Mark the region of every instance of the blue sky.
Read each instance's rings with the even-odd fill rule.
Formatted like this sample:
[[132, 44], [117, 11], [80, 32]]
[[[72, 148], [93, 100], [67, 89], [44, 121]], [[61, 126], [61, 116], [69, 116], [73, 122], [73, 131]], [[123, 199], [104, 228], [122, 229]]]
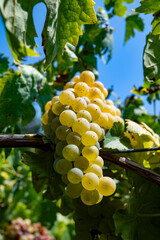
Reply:
[[[135, 84], [138, 88], [143, 82], [143, 64], [142, 60], [143, 54], [143, 49], [145, 45], [145, 41], [146, 35], [151, 31], [151, 27], [152, 15], [142, 15], [144, 20], [145, 28], [143, 32], [136, 32], [135, 38], [131, 38], [124, 46], [125, 26], [125, 19], [118, 17], [114, 17], [110, 19], [110, 24], [115, 30], [113, 34], [114, 36], [114, 47], [113, 54], [112, 58], [108, 64], [103, 64], [100, 58], [98, 61], [99, 80], [103, 82], [106, 87], [109, 88], [113, 85], [114, 87], [114, 91], [118, 97], [119, 96], [122, 103], [126, 97], [131, 94], [130, 92]], [[32, 63], [44, 57], [43, 49], [41, 45], [42, 42], [41, 35], [45, 19], [46, 11], [45, 4], [41, 3], [34, 8], [33, 13], [34, 21], [38, 37], [35, 39], [38, 46], [39, 46], [37, 50], [40, 55], [40, 58], [28, 58], [26, 63]], [[0, 17], [0, 31], [1, 35], [0, 42], [0, 53], [4, 53], [7, 57], [8, 55], [11, 63], [13, 60], [10, 50], [9, 50], [5, 34], [4, 27], [2, 24], [2, 20]], [[128, 10], [128, 14], [135, 8], [140, 5], [138, 0], [136, 0], [134, 4], [127, 4]], [[153, 106], [149, 105], [145, 100], [145, 106], [150, 114], [153, 114]], [[103, 7], [103, 0], [96, 0], [95, 11], [99, 7]], [[157, 110], [160, 109], [160, 102], [157, 106]], [[113, 101], [115, 98], [113, 95], [112, 97]]]

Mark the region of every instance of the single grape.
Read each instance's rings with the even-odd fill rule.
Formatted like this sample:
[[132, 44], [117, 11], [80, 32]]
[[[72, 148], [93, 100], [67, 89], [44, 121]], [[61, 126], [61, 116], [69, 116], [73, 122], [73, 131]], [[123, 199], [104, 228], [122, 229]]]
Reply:
[[105, 130], [108, 129], [108, 124], [109, 120], [107, 114], [105, 113], [101, 113], [99, 117], [99, 118], [94, 121], [96, 123], [101, 127], [105, 129]]
[[86, 131], [82, 136], [82, 144], [85, 146], [91, 146], [96, 144], [98, 140], [98, 138], [97, 134], [93, 131]]
[[67, 135], [71, 132], [71, 129], [69, 127], [63, 126], [62, 125], [60, 126], [56, 129], [56, 136], [59, 140], [63, 141], [66, 140]]
[[103, 91], [104, 98], [106, 98], [108, 95], [108, 91], [105, 87]]
[[90, 161], [91, 161], [95, 160], [98, 156], [99, 155], [99, 151], [96, 146], [85, 146], [82, 150], [82, 155]]
[[78, 133], [74, 132], [71, 132], [67, 135], [66, 140], [68, 144], [73, 144], [79, 146], [80, 146], [81, 142], [81, 137]]
[[96, 98], [94, 99], [93, 100], [92, 98], [91, 103], [98, 105], [102, 112], [104, 108], [104, 103], [100, 98]]
[[95, 83], [94, 81], [93, 87], [95, 87], [99, 88], [99, 89], [102, 93], [104, 90], [104, 86], [102, 82], [98, 81], [96, 81]]
[[90, 99], [88, 97], [84, 96], [81, 97], [86, 101], [87, 105], [91, 103]]
[[48, 112], [48, 123], [51, 123], [52, 121], [56, 116], [52, 111], [52, 109], [49, 109]]
[[47, 111], [42, 115], [41, 120], [44, 125], [47, 125], [48, 123], [48, 111]]
[[52, 121], [51, 123], [51, 127], [52, 131], [54, 131], [55, 132], [57, 128], [61, 125], [59, 119], [59, 117], [55, 117]]
[[89, 120], [87, 120], [84, 118], [77, 118], [73, 124], [72, 129], [73, 132], [77, 132], [78, 134], [82, 136], [84, 133], [90, 129], [90, 125], [88, 121]]
[[77, 118], [84, 118], [88, 120], [90, 123], [92, 119], [92, 118], [91, 114], [87, 111], [86, 110], [82, 110], [77, 113]]
[[98, 98], [103, 99], [102, 93], [101, 92], [99, 88], [95, 87], [91, 87], [89, 90], [89, 92], [88, 92], [87, 96], [90, 100], [94, 100], [92, 99]]
[[73, 110], [73, 111], [78, 112], [81, 110], [84, 110], [86, 108], [87, 104], [85, 100], [81, 97], [77, 97], [72, 103], [71, 106]]
[[85, 82], [88, 86], [92, 86], [95, 80], [95, 78], [94, 74], [90, 71], [86, 70], [87, 71], [83, 71], [80, 76], [80, 80], [81, 82]]
[[107, 105], [105, 105], [103, 111], [103, 112], [113, 114], [111, 115], [116, 116], [116, 113], [115, 106]]
[[106, 99], [105, 102], [106, 105], [114, 106], [114, 104], [112, 100], [108, 99]]
[[85, 173], [92, 173], [90, 172], [95, 173], [100, 179], [103, 175], [102, 170], [102, 168], [96, 164], [93, 164], [89, 166], [85, 171]]
[[97, 190], [96, 189], [91, 191], [84, 189], [83, 189], [81, 193], [81, 199], [83, 203], [89, 206], [96, 204], [99, 199], [99, 194]]
[[83, 82], [81, 82], [77, 83], [74, 87], [74, 89], [75, 93], [79, 96], [77, 97], [87, 96], [88, 92], [89, 92], [89, 88], [87, 84]]
[[103, 140], [105, 135], [105, 131], [104, 128], [101, 128], [102, 132], [101, 136], [99, 140], [99, 142]]
[[73, 92], [67, 89], [67, 90], [62, 91], [59, 96], [59, 100], [62, 105], [71, 105], [75, 98], [75, 96]]
[[67, 186], [66, 190], [66, 194], [71, 198], [74, 199], [79, 197], [83, 188], [81, 184], [82, 183], [75, 184], [69, 183]]
[[55, 115], [59, 116], [62, 111], [63, 113], [63, 111], [68, 109], [70, 107], [67, 105], [63, 105], [58, 101], [56, 101], [52, 106], [52, 110]]
[[77, 118], [77, 117], [74, 111], [70, 110], [65, 110], [62, 112], [61, 113], [59, 117], [59, 119], [62, 125], [69, 127], [73, 127], [72, 126], [74, 122]]
[[68, 89], [69, 88], [74, 88], [75, 82], [67, 82], [64, 86], [64, 90]]
[[95, 173], [89, 172], [90, 173], [86, 173], [82, 178], [82, 186], [87, 190], [93, 190], [97, 188], [99, 183], [99, 179], [97, 175]]
[[45, 105], [45, 111], [47, 111], [51, 108], [52, 104], [52, 101], [48, 101]]
[[55, 102], [59, 101], [59, 96], [54, 96], [51, 101], [52, 102], [52, 106]]
[[108, 118], [108, 122], [107, 129], [109, 129], [113, 127], [113, 123], [116, 122], [116, 116], [111, 115], [113, 114], [107, 113], [106, 114]]
[[104, 159], [103, 161], [102, 157], [98, 156], [95, 160], [91, 161], [91, 164], [96, 164], [102, 168], [103, 168], [104, 164]]
[[101, 137], [102, 133], [102, 128], [96, 123], [90, 123], [90, 131], [94, 131], [97, 135], [98, 137], [98, 141]]
[[78, 76], [74, 76], [73, 78], [73, 82], [76, 83], [80, 82], [80, 77]]
[[92, 117], [92, 121], [94, 121], [100, 117], [101, 113], [101, 111], [98, 105], [92, 103], [87, 105], [85, 111], [86, 109], [89, 113], [90, 111], [90, 113]]
[[74, 167], [81, 169], [83, 171], [85, 171], [89, 166], [89, 162], [85, 157], [81, 156], [79, 156], [74, 162]]
[[72, 169], [72, 163], [68, 161], [67, 160], [62, 158], [63, 159], [60, 159], [57, 161], [56, 162], [54, 165], [54, 168], [56, 172], [62, 175], [63, 175], [67, 174], [70, 169]]
[[69, 170], [67, 174], [67, 177], [69, 181], [73, 184], [75, 184], [80, 183], [83, 176], [83, 172], [78, 168], [73, 168]]
[[68, 144], [70, 145], [65, 146], [63, 149], [62, 153], [64, 158], [69, 161], [75, 161], [77, 157], [78, 158], [80, 154], [79, 148], [75, 145], [73, 144]]
[[108, 196], [112, 195], [115, 191], [116, 189], [116, 185], [113, 179], [109, 177], [103, 177], [99, 179], [99, 185], [97, 189], [99, 193], [103, 195], [104, 196]]
[[55, 151], [56, 149], [56, 154], [61, 157], [63, 156], [62, 153], [63, 149], [67, 144], [67, 142], [65, 141], [60, 141], [56, 144], [56, 148]]

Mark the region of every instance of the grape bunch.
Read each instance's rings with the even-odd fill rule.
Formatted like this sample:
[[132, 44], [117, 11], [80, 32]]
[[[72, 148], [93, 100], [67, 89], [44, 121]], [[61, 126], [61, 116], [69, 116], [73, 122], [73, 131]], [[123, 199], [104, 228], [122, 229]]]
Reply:
[[10, 224], [7, 227], [5, 234], [5, 239], [16, 240], [55, 240], [55, 238], [50, 237], [49, 234], [48, 230], [43, 226], [42, 227], [41, 223], [37, 223], [31, 224], [31, 221], [28, 219], [23, 220], [22, 218], [17, 218], [19, 219], [12, 220]]
[[73, 199], [80, 197], [83, 203], [89, 206], [99, 203], [102, 200], [103, 196], [110, 196], [115, 192], [116, 186], [114, 180], [107, 176], [103, 176], [103, 172], [102, 170], [104, 163], [103, 159], [99, 155], [100, 142], [104, 139], [105, 132], [112, 127], [114, 122], [124, 122], [120, 116], [120, 110], [116, 108], [111, 100], [106, 99], [108, 91], [100, 81], [95, 81], [94, 74], [90, 71], [83, 71], [79, 76], [75, 76], [72, 82], [67, 82], [64, 87], [64, 91], [61, 92], [59, 96], [53, 97], [51, 101], [47, 102], [45, 106], [45, 112], [42, 117], [42, 121], [44, 125], [44, 132], [49, 135], [51, 139], [56, 146], [55, 153], [54, 170], [58, 173], [62, 175], [62, 180], [66, 185], [66, 193]]

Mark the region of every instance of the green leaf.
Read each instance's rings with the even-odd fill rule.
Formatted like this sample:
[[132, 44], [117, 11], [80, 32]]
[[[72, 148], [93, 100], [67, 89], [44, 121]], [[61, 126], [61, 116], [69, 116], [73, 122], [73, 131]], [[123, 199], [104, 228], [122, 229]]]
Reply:
[[103, 144], [103, 148], [108, 149], [121, 150], [125, 150], [129, 148], [130, 148], [129, 142], [127, 138], [124, 137], [124, 127], [122, 123], [114, 123], [113, 127], [108, 131], [104, 139]]
[[158, 0], [142, 0], [140, 1], [141, 5], [141, 6], [135, 9], [137, 12], [148, 14], [157, 12], [160, 8], [160, 1]]
[[127, 10], [127, 7], [122, 3], [126, 2], [128, 3], [132, 3], [135, 1], [133, 0], [124, 0], [126, 1], [122, 0], [105, 0], [104, 2], [105, 6], [108, 11], [111, 9], [113, 9], [113, 13], [118, 16], [123, 17], [125, 14]]
[[1, 131], [6, 127], [11, 126], [15, 126], [21, 119], [21, 124], [24, 125], [28, 123], [33, 119], [35, 112], [34, 107], [33, 109], [32, 103], [37, 96], [38, 94], [37, 86], [36, 85], [37, 81], [41, 81], [42, 77], [42, 76], [37, 70], [30, 66], [20, 66], [20, 71], [19, 72], [17, 71], [13, 73], [11, 72], [0, 78], [0, 113], [1, 111], [0, 120], [0, 131]]
[[8, 70], [9, 64], [8, 58], [3, 56], [3, 54], [0, 54], [0, 74], [2, 74]]
[[156, 81], [160, 79], [160, 45], [159, 36], [157, 35], [154, 36], [150, 33], [146, 38], [146, 44], [144, 49], [143, 60], [144, 78], [145, 81]]
[[56, 2], [51, 4], [52, 0], [49, 1], [45, 1], [47, 7], [49, 11], [47, 11], [47, 15], [44, 28], [42, 33], [44, 50], [46, 55], [46, 67], [50, 64], [58, 53], [60, 54], [65, 46], [67, 42], [77, 46], [79, 36], [82, 35], [82, 24], [92, 24], [97, 21], [95, 13], [93, 8], [94, 2], [91, 0], [74, 0], [70, 1], [66, 0], [63, 0], [58, 3]]
[[134, 29], [135, 31], [135, 29], [139, 31], [143, 31], [144, 27], [143, 19], [139, 17], [139, 14], [137, 13], [132, 13], [126, 17], [126, 26], [125, 39], [125, 43], [129, 40], [131, 36], [134, 37], [135, 35]]
[[120, 211], [114, 214], [114, 219], [116, 231], [116, 235], [120, 234], [123, 240], [128, 240], [143, 239], [147, 240], [154, 239], [159, 239], [160, 231], [160, 211], [159, 206], [160, 190], [159, 186], [142, 178], [135, 174], [129, 174], [130, 180], [132, 175], [133, 175], [132, 187], [130, 198], [129, 197], [128, 210], [126, 211]]
[[159, 10], [158, 12], [154, 14], [154, 18], [152, 22], [152, 34], [155, 35], [160, 35], [160, 23]]

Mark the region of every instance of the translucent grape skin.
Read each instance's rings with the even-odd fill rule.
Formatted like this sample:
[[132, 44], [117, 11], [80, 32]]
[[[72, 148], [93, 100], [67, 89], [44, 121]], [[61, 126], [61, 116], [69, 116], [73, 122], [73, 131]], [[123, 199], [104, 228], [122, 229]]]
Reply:
[[89, 162], [85, 157], [81, 156], [79, 156], [74, 162], [74, 167], [81, 169], [83, 172], [89, 167]]
[[68, 173], [68, 172], [72, 167], [72, 163], [62, 158], [63, 159], [60, 159], [57, 161], [56, 162], [54, 165], [54, 168], [56, 172], [62, 175], [64, 175]]
[[73, 111], [78, 112], [81, 110], [84, 110], [86, 108], [87, 104], [85, 100], [81, 97], [77, 97], [72, 103], [71, 106], [73, 110]]
[[85, 171], [85, 173], [91, 173], [89, 172], [95, 173], [100, 179], [103, 175], [102, 170], [102, 168], [96, 164], [93, 164], [89, 166]]
[[98, 139], [98, 138], [97, 134], [93, 131], [86, 131], [82, 136], [82, 144], [85, 146], [93, 146], [97, 143]]
[[72, 126], [74, 122], [77, 118], [77, 117], [74, 111], [70, 110], [65, 110], [62, 112], [61, 113], [59, 117], [59, 119], [62, 125], [69, 127], [73, 127]]
[[95, 173], [89, 172], [85, 174], [82, 178], [82, 186], [87, 190], [93, 190], [97, 188], [99, 183], [99, 179], [97, 175]]
[[80, 146], [81, 142], [81, 137], [78, 133], [74, 132], [71, 132], [67, 135], [66, 140], [68, 144], [73, 144], [79, 146]]
[[87, 84], [83, 82], [80, 82], [76, 84], [74, 88], [75, 93], [79, 96], [78, 97], [86, 96], [88, 94], [89, 90], [89, 88]]
[[72, 129], [73, 132], [77, 132], [78, 134], [82, 136], [84, 133], [90, 129], [90, 125], [88, 121], [89, 120], [87, 120], [84, 118], [77, 118], [73, 124]]
[[76, 184], [68, 183], [67, 187], [66, 188], [66, 193], [70, 198], [74, 199], [79, 197], [83, 188], [81, 184], [81, 183]]
[[61, 157], [62, 157], [62, 153], [63, 149], [67, 144], [66, 141], [60, 141], [56, 144], [56, 148], [55, 151], [56, 149], [56, 154]]
[[60, 125], [56, 130], [56, 136], [59, 140], [64, 141], [66, 140], [66, 136], [71, 132], [71, 129], [69, 127]]
[[96, 123], [92, 123], [94, 122], [90, 123], [90, 130], [95, 132], [98, 136], [98, 141], [101, 137], [102, 133], [102, 128]]
[[73, 101], [75, 98], [75, 96], [73, 92], [69, 90], [65, 90], [61, 92], [59, 96], [59, 100], [61, 104], [66, 105], [71, 105]]
[[98, 156], [99, 155], [99, 151], [96, 146], [85, 146], [82, 150], [82, 155], [85, 157], [90, 161], [91, 161], [95, 160]]
[[88, 191], [90, 190], [83, 189], [81, 193], [81, 199], [83, 203], [89, 206], [96, 204], [99, 199], [99, 194], [97, 190], [95, 189], [96, 190], [92, 190]]
[[92, 104], [88, 104], [86, 108], [87, 111], [90, 112], [90, 113], [92, 117], [92, 121], [94, 121], [100, 117], [101, 113], [101, 111], [98, 105], [91, 103]]
[[112, 195], [115, 191], [116, 189], [116, 185], [113, 179], [109, 177], [102, 177], [101, 179], [100, 177], [99, 184], [98, 189], [97, 187], [98, 192], [104, 196], [108, 196]]
[[88, 120], [90, 123], [92, 119], [90, 112], [89, 114], [89, 112], [85, 110], [82, 110], [77, 113], [77, 118], [84, 118]]
[[67, 144], [69, 145], [66, 145], [63, 149], [62, 153], [64, 158], [69, 161], [75, 161], [78, 156], [79, 158], [80, 153], [79, 149], [76, 145], [72, 144]]
[[80, 81], [87, 83], [88, 86], [92, 86], [95, 80], [95, 76], [94, 75], [91, 71], [86, 70], [82, 72], [80, 76]]
[[80, 183], [83, 176], [83, 172], [78, 168], [73, 168], [69, 170], [67, 174], [67, 177], [69, 181], [70, 182], [74, 184], [76, 184]]

